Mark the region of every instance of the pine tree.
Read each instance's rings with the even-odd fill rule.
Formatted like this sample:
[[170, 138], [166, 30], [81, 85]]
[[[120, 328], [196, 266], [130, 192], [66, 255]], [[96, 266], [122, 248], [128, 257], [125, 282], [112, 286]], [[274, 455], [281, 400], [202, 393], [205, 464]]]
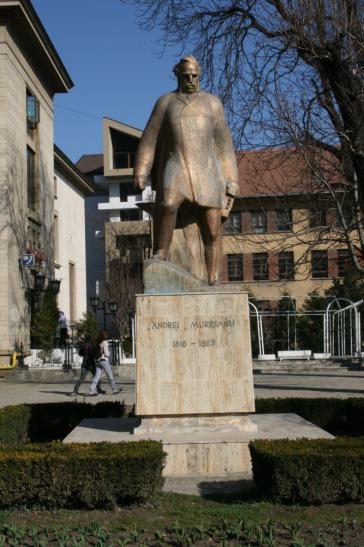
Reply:
[[42, 349], [46, 355], [54, 348], [58, 319], [58, 313], [56, 296], [50, 288], [47, 288], [41, 301], [39, 308], [32, 314], [31, 325], [31, 347], [33, 348]]
[[82, 341], [88, 338], [94, 343], [96, 343], [98, 337], [99, 331], [98, 323], [94, 312], [90, 311], [86, 311], [88, 312], [84, 313], [82, 318], [78, 324], [78, 336]]

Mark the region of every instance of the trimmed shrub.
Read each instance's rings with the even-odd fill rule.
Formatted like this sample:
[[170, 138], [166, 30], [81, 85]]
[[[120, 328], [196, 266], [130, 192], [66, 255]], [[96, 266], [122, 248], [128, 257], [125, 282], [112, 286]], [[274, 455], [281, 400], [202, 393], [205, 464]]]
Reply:
[[67, 436], [80, 422], [83, 418], [116, 417], [121, 417], [125, 415], [126, 408], [124, 403], [108, 401], [104, 401], [95, 405], [75, 402], [55, 403], [9, 406], [0, 409], [0, 443], [10, 445], [14, 445], [29, 440], [32, 442], [39, 442], [56, 440], [60, 440]]
[[38, 444], [29, 444], [10, 449], [0, 445], [0, 507], [5, 508], [17, 506], [39, 506], [49, 508], [73, 508], [77, 507], [96, 508], [110, 508], [118, 504], [147, 501], [163, 486], [162, 472], [165, 456], [161, 443], [153, 441], [140, 441], [136, 442], [77, 444], [63, 444], [59, 442]]
[[360, 436], [364, 434], [364, 398], [350, 398], [346, 399], [330, 398], [269, 398], [265, 399], [256, 399], [256, 413], [260, 414], [269, 413], [294, 413], [322, 428], [334, 435]]
[[260, 440], [251, 442], [249, 446], [251, 454], [254, 479], [261, 493], [275, 502], [313, 504], [355, 502], [364, 503], [364, 437], [350, 438], [336, 438], [338, 439]]
[[115, 417], [122, 417], [125, 413], [125, 403], [116, 402], [110, 402], [106, 401], [95, 404], [72, 402], [31, 404], [31, 416], [28, 429], [28, 437], [31, 442], [43, 442], [55, 440], [63, 440], [84, 418]]
[[16, 406], [8, 406], [0, 409], [0, 442], [12, 446], [26, 441], [28, 434], [28, 425], [31, 413], [30, 408], [24, 405], [18, 405]]

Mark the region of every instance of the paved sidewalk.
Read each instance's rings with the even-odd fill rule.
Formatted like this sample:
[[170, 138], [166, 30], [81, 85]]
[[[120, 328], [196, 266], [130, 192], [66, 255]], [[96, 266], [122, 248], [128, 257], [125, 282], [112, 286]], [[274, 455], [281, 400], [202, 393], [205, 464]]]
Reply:
[[[296, 373], [284, 374], [280, 373], [268, 374], [254, 374], [255, 394], [256, 398], [279, 397], [337, 397], [341, 398], [354, 397], [364, 397], [364, 370], [349, 371], [343, 370], [330, 372]], [[53, 402], [76, 400], [94, 403], [106, 400], [117, 400], [124, 401], [128, 406], [135, 403], [135, 385], [133, 381], [116, 382], [123, 392], [117, 395], [113, 395], [106, 381], [102, 386], [107, 390], [107, 394], [94, 397], [87, 397], [89, 383], [84, 383], [80, 390], [81, 394], [77, 399], [69, 397], [75, 382], [58, 378], [54, 381], [22, 382], [0, 378], [0, 407], [13, 404], [30, 403]]]

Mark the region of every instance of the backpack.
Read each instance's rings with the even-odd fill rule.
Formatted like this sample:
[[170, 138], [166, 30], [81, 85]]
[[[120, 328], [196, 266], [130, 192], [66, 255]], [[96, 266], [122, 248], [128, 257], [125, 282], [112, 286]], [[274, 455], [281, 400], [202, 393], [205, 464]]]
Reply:
[[102, 356], [101, 345], [100, 343], [97, 343], [95, 347], [94, 353], [94, 357], [97, 362], [101, 357]]

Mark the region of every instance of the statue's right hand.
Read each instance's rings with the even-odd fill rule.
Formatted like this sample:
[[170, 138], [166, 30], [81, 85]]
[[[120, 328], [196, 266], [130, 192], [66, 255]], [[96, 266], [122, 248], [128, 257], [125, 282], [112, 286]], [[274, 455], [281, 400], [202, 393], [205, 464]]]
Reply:
[[144, 175], [138, 175], [134, 176], [134, 184], [136, 188], [137, 189], [142, 191], [145, 189], [146, 185], [147, 177]]

